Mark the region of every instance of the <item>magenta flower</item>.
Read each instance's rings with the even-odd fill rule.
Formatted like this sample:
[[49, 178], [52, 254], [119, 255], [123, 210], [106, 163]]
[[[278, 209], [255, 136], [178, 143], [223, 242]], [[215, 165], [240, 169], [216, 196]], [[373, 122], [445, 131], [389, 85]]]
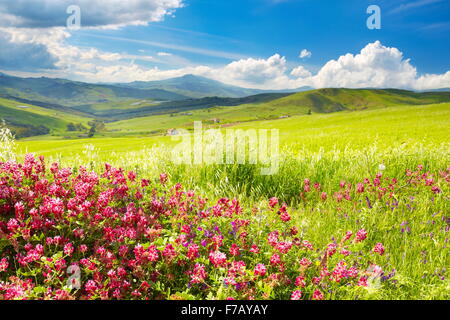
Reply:
[[265, 265], [260, 263], [255, 266], [254, 273], [257, 276], [264, 276], [266, 274], [267, 270], [265, 266]]

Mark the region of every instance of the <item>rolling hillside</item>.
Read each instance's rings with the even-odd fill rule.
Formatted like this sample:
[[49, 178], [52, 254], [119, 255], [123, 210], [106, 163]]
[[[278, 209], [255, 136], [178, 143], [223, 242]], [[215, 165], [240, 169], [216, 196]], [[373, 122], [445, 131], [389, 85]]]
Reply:
[[293, 95], [269, 102], [266, 106], [279, 109], [279, 110], [297, 108], [304, 111], [309, 111], [319, 113], [326, 113], [347, 110], [359, 110], [380, 108], [398, 105], [420, 105], [445, 102], [450, 102], [450, 92], [431, 92], [419, 93], [410, 91], [393, 89], [345, 89], [330, 88], [326, 89], [321, 89], [297, 93]]
[[187, 99], [175, 101], [155, 101], [151, 99], [130, 99], [109, 101], [92, 104], [77, 105], [69, 107], [51, 103], [8, 96], [0, 100], [0, 119], [5, 119], [10, 126], [14, 127], [19, 137], [26, 137], [47, 134], [69, 137], [78, 137], [76, 133], [67, 131], [68, 124], [86, 124], [93, 119], [106, 122], [106, 131], [96, 132], [96, 136], [108, 136], [162, 134], [169, 128], [191, 127], [194, 121], [204, 121], [207, 125], [221, 126], [254, 121], [282, 119], [300, 115], [322, 114], [346, 111], [348, 112], [379, 109], [388, 107], [436, 104], [450, 101], [450, 92], [430, 92], [420, 93], [403, 90], [385, 89], [335, 89], [331, 88], [295, 93], [267, 93], [238, 98], [209, 97], [197, 99]]
[[[450, 101], [450, 92], [437, 92], [419, 93], [403, 90], [387, 89], [383, 90], [375, 89], [321, 89], [295, 93], [265, 93], [239, 98], [208, 97], [197, 99], [189, 99], [176, 101], [158, 102], [147, 100], [129, 100], [116, 103], [103, 103], [73, 107], [81, 112], [100, 118], [105, 121], [113, 121], [168, 114], [184, 113], [180, 115], [193, 114], [198, 114], [205, 110], [209, 113], [208, 117], [214, 116], [222, 118], [227, 114], [224, 118], [237, 118], [241, 121], [239, 114], [244, 113], [253, 120], [309, 113], [327, 113], [348, 110], [359, 110], [388, 107], [398, 105], [418, 105], [445, 102]], [[217, 112], [219, 107], [229, 107]]]
[[137, 101], [136, 100], [114, 103], [105, 103], [89, 105], [76, 106], [75, 109], [81, 112], [90, 114], [106, 121], [112, 121], [154, 115], [171, 114], [181, 112], [190, 112], [194, 110], [208, 109], [220, 106], [237, 106], [245, 104], [257, 104], [266, 103], [290, 95], [290, 93], [265, 93], [241, 98], [208, 97], [197, 99], [191, 99], [175, 101], [157, 102], [145, 100]]
[[[225, 125], [253, 121], [282, 119], [300, 115], [315, 114], [323, 114], [347, 111], [346, 112], [372, 110], [397, 106], [404, 106], [425, 105], [446, 102], [450, 102], [450, 92], [417, 93], [409, 91], [398, 90], [346, 89], [320, 89], [288, 95], [277, 99], [251, 101], [250, 97], [240, 100], [241, 104], [234, 106], [227, 105], [212, 106], [193, 110], [163, 114], [154, 114], [149, 116], [137, 117], [121, 121], [108, 123], [107, 127], [116, 133], [121, 132], [125, 134], [139, 133], [140, 134], [160, 132], [170, 128], [192, 127], [194, 121], [202, 121], [206, 124]], [[178, 109], [171, 108], [172, 112]]]
[[42, 78], [22, 78], [5, 75], [0, 73], [0, 94], [10, 97], [14, 97], [69, 106], [98, 103], [128, 99], [149, 99], [163, 101], [180, 100], [188, 98], [182, 95], [160, 89], [140, 89], [109, 85], [92, 84], [60, 79]]
[[7, 126], [11, 129], [18, 139], [19, 138], [51, 134], [61, 135], [62, 134], [67, 134], [67, 127], [69, 123], [75, 123], [87, 126], [87, 123], [93, 119], [88, 117], [82, 116], [76, 113], [72, 113], [61, 110], [50, 109], [10, 99], [0, 98], [0, 121], [5, 121]]

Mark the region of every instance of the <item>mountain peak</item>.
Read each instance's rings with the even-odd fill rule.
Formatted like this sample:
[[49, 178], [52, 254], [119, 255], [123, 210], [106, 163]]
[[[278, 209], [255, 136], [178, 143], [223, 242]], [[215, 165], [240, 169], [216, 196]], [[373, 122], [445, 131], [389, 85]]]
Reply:
[[181, 78], [189, 79], [192, 78], [198, 78], [200, 77], [192, 74], [185, 74], [187, 75], [183, 75]]
[[187, 74], [180, 77], [178, 78], [181, 79], [185, 80], [194, 81], [203, 80], [214, 81], [214, 80], [200, 76], [199, 76], [192, 74]]

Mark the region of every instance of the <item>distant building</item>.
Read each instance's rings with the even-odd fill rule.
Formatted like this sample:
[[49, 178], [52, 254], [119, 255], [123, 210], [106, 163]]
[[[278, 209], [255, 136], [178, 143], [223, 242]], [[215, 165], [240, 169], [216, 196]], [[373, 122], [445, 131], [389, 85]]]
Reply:
[[179, 131], [176, 129], [170, 129], [167, 131], [167, 135], [172, 136], [179, 135]]

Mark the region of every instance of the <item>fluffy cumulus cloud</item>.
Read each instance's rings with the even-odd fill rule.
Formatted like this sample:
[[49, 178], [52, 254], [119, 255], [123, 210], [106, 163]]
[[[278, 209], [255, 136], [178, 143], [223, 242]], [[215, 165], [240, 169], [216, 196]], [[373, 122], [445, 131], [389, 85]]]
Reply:
[[295, 77], [298, 78], [307, 78], [312, 76], [311, 72], [307, 70], [307, 69], [302, 66], [298, 66], [292, 70], [290, 74]]
[[326, 87], [338, 87], [361, 88], [367, 87], [384, 88], [398, 88], [422, 90], [439, 88], [450, 87], [450, 73], [440, 74], [430, 74], [419, 76], [416, 68], [411, 64], [409, 59], [405, 59], [402, 52], [396, 48], [383, 46], [378, 40], [373, 43], [370, 43], [362, 49], [360, 53], [355, 55], [349, 53], [340, 57], [336, 60], [332, 60], [326, 63], [315, 76], [312, 76], [309, 80], [312, 86], [319, 88]]
[[303, 49], [300, 53], [299, 57], [303, 59], [304, 58], [309, 58], [313, 55], [312, 54], [309, 50], [305, 49]]
[[62, 27], [66, 25], [66, 21], [69, 16], [66, 11], [69, 6], [76, 5], [80, 7], [81, 11], [81, 21], [82, 27], [99, 27], [106, 28], [130, 25], [145, 25], [150, 22], [161, 21], [167, 15], [172, 14], [174, 10], [183, 6], [182, 0], [134, 0], [130, 1], [118, 0], [12, 0], [0, 0], [0, 25], [4, 27], [49, 28], [50, 27]]
[[229, 78], [245, 83], [257, 84], [263, 85], [285, 75], [286, 69], [286, 59], [278, 54], [276, 54], [266, 59], [255, 59], [251, 58], [247, 59], [243, 59], [231, 63], [221, 69], [221, 75], [224, 79]]
[[411, 65], [409, 59], [404, 59], [403, 54], [396, 48], [391, 48], [383, 46], [379, 41], [367, 45], [359, 54], [354, 55], [350, 53], [340, 57], [336, 60], [332, 60], [326, 63], [319, 72], [313, 79], [315, 86], [320, 87], [392, 87], [403, 88], [414, 87], [417, 74], [416, 68]]

